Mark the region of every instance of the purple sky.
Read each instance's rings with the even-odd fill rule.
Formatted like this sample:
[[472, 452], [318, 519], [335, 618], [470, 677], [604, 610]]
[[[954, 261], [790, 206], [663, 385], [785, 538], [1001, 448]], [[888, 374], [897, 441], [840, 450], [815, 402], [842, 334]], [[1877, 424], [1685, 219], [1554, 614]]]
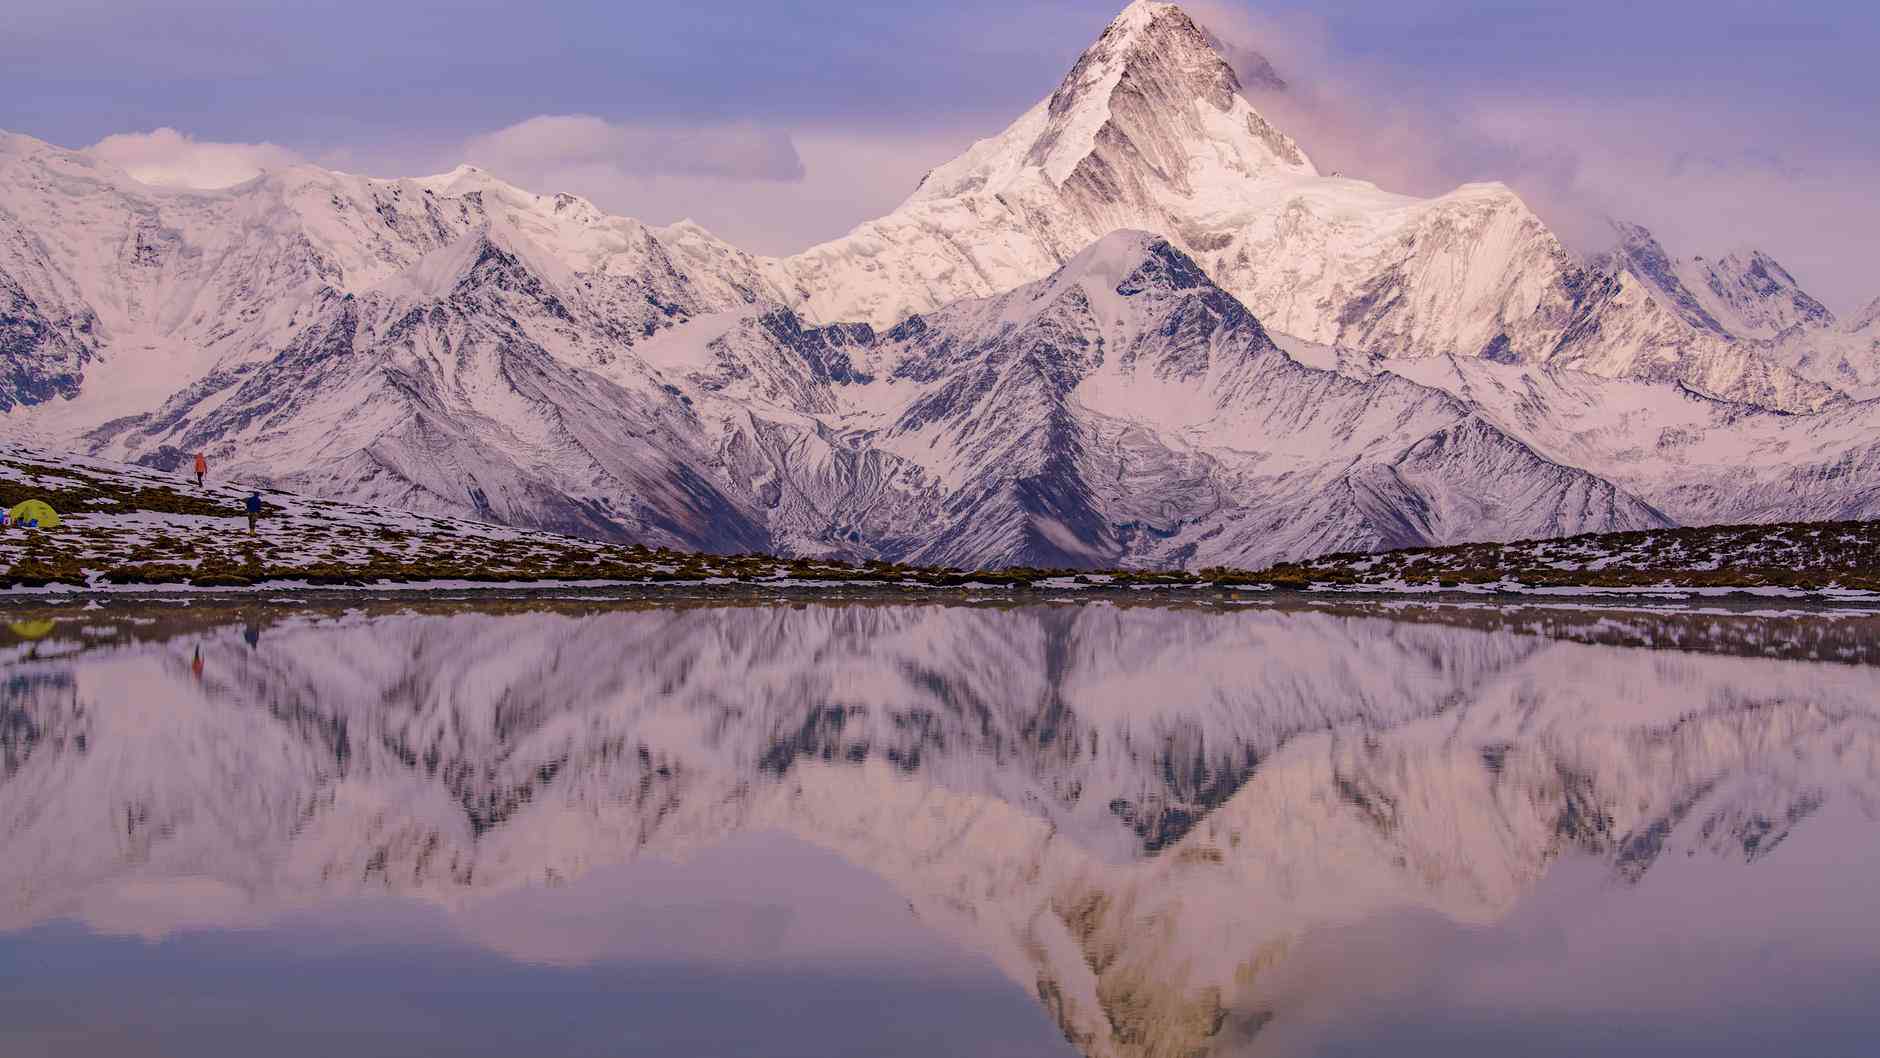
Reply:
[[[9, 13], [0, 42], [0, 126], [78, 148], [115, 134], [174, 129], [181, 135], [113, 140], [108, 154], [173, 181], [215, 182], [293, 157], [384, 175], [410, 175], [473, 159], [538, 190], [576, 190], [612, 210], [661, 222], [687, 215], [758, 251], [792, 251], [892, 207], [925, 169], [1000, 127], [1049, 90], [1123, 0], [932, 4], [730, 0], [522, 3], [515, 0], [60, 0]], [[1880, 103], [1880, 6], [1863, 0], [1465, 3], [1461, 0], [1359, 0], [1339, 5], [1204, 0], [1189, 9], [1225, 37], [1267, 54], [1299, 89], [1276, 117], [1328, 166], [1425, 194], [1471, 178], [1510, 181], [1576, 244], [1597, 249], [1600, 216], [1618, 214], [1657, 227], [1676, 252], [1715, 254], [1746, 243], [1767, 247], [1841, 310], [1880, 294], [1871, 248], [1880, 240]]]

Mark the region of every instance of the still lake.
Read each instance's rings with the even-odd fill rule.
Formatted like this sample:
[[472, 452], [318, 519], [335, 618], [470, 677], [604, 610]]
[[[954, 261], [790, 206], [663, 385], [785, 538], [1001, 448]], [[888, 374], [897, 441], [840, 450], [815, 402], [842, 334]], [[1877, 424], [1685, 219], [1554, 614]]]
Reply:
[[724, 596], [681, 603], [594, 599], [171, 602], [7, 609], [0, 634], [0, 1055], [29, 1056], [834, 1055], [1869, 1055], [1880, 1052], [1880, 617], [1851, 613], [1245, 600], [741, 600]]

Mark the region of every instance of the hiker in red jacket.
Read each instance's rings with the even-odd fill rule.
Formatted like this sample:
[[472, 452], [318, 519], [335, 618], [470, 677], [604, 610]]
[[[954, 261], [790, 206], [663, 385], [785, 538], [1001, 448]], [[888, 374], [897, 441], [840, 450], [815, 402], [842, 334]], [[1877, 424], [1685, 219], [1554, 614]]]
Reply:
[[194, 471], [200, 488], [203, 484], [208, 467], [205, 455], [199, 451], [194, 458]]

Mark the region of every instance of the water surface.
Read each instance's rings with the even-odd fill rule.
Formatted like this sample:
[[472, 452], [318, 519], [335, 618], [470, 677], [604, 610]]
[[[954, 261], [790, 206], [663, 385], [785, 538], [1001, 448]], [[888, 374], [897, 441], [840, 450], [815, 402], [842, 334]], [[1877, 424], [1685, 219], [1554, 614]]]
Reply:
[[622, 600], [120, 605], [9, 612], [0, 659], [0, 1052], [9, 1055], [335, 1054], [822, 1055], [1584, 1054], [1869, 1054], [1880, 1033], [1880, 620], [1866, 616], [1395, 604], [717, 601], [664, 605]]

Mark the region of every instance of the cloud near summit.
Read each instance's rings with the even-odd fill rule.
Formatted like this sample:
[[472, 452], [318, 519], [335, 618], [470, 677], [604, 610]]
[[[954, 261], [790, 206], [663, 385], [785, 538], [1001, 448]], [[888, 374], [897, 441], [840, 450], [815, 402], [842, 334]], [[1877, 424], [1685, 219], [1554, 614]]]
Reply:
[[[1392, 191], [1437, 196], [1469, 181], [1498, 181], [1510, 185], [1569, 246], [1587, 255], [1608, 249], [1614, 239], [1610, 219], [1638, 222], [1653, 230], [1675, 256], [1718, 255], [1750, 245], [1775, 255], [1813, 293], [1845, 313], [1874, 296], [1871, 272], [1848, 264], [1866, 260], [1880, 232], [1880, 212], [1869, 189], [1880, 181], [1880, 157], [1872, 139], [1825, 136], [1787, 117], [1787, 106], [1778, 100], [1762, 111], [1734, 99], [1668, 94], [1658, 84], [1613, 82], [1602, 92], [1568, 99], [1519, 81], [1459, 88], [1448, 74], [1343, 53], [1324, 17], [1315, 12], [1257, 15], [1236, 0], [1185, 0], [1183, 6], [1218, 39], [1263, 115], [1297, 139], [1321, 170], [1369, 180]], [[1267, 83], [1274, 68], [1285, 88]]]
[[581, 193], [608, 211], [664, 224], [689, 216], [746, 249], [762, 253], [788, 253], [842, 232], [865, 215], [886, 211], [906, 195], [925, 170], [953, 155], [967, 140], [836, 134], [816, 129], [804, 136], [759, 122], [647, 123], [613, 121], [589, 114], [545, 114], [465, 138], [377, 146], [293, 149], [268, 142], [250, 143], [207, 140], [171, 127], [110, 135], [85, 150], [150, 185], [208, 190], [231, 187], [274, 169], [306, 163], [387, 178], [439, 172], [468, 161], [530, 191]]
[[610, 170], [623, 177], [690, 176], [739, 180], [797, 182], [805, 176], [805, 166], [789, 133], [748, 123], [698, 127], [660, 127], [612, 123], [594, 115], [540, 115], [499, 130], [472, 138], [465, 146], [466, 160], [504, 174], [547, 176], [570, 169]]
[[270, 143], [235, 143], [198, 140], [173, 128], [163, 127], [151, 131], [113, 134], [86, 149], [91, 155], [125, 170], [138, 181], [155, 186], [208, 190], [238, 185], [271, 169], [299, 164], [303, 159], [295, 151]]

